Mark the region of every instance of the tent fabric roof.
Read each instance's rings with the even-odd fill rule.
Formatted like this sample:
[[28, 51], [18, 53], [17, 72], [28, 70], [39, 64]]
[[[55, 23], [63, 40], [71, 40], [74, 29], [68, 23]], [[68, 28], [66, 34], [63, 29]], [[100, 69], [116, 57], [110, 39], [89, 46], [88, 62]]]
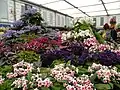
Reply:
[[46, 7], [50, 8], [54, 10], [56, 10], [63, 13], [67, 14], [74, 17], [83, 17], [87, 15], [88, 16], [93, 16], [104, 15], [119, 14], [120, 14], [120, 0], [28, 0], [38, 4], [40, 4]]

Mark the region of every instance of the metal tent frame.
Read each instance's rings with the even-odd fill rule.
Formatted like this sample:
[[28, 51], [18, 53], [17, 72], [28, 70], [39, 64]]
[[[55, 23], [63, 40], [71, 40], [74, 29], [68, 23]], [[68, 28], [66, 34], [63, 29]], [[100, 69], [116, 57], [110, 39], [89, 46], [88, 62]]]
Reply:
[[[96, 13], [100, 12], [98, 13], [102, 12], [100, 13], [104, 12], [103, 16], [104, 15], [108, 16], [112, 14], [108, 12], [110, 11], [114, 11], [117, 10], [115, 11], [119, 10], [117, 11], [119, 12], [114, 14], [119, 14], [120, 6], [120, 0], [88, 0], [92, 2], [93, 1], [98, 1], [99, 3], [84, 5], [78, 6], [73, 3], [72, 0], [46, 0], [48, 1], [44, 3], [44, 1], [45, 0], [40, 0], [43, 1], [43, 3], [41, 4], [42, 3], [38, 3], [40, 4], [44, 6], [44, 5], [48, 7], [48, 8], [52, 8], [48, 5], [52, 4], [56, 4], [62, 1], [63, 2], [64, 2], [70, 5], [72, 7], [61, 8], [63, 9], [57, 9], [57, 11], [61, 11], [59, 12], [66, 11], [66, 13], [68, 9], [69, 11], [74, 9], [75, 10], [79, 10], [76, 12], [70, 14], [74, 14], [72, 15], [77, 14], [84, 14], [84, 15], [89, 17], [93, 16], [97, 16], [95, 15], [90, 15], [90, 13]], [[100, 6], [101, 8], [104, 8], [99, 10], [86, 11], [82, 8], [88, 8], [89, 10], [89, 7], [97, 7]], [[111, 4], [117, 4], [115, 3], [119, 3], [119, 7], [115, 8], [108, 8], [107, 6]], [[67, 14], [69, 14], [68, 12]], [[82, 1], [81, 2], [82, 4]], [[101, 6], [102, 4], [102, 7]]]

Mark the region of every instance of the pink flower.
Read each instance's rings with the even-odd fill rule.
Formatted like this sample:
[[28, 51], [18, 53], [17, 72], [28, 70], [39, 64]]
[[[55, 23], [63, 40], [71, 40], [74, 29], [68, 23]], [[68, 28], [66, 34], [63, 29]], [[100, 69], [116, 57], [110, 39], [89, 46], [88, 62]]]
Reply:
[[68, 90], [75, 90], [77, 89], [73, 86], [69, 85], [65, 88]]

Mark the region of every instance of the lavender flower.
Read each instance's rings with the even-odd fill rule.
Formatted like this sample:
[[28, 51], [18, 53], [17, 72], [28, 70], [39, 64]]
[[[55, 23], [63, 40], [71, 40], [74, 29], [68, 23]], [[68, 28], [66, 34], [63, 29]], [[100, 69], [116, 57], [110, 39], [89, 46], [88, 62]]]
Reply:
[[10, 38], [16, 33], [16, 30], [7, 30], [6, 33], [3, 34], [3, 37]]
[[22, 30], [18, 31], [14, 30], [7, 30], [7, 32], [3, 34], [3, 37], [6, 38], [18, 37], [20, 37], [18, 36], [22, 34], [26, 32]]
[[20, 31], [15, 32], [20, 35], [25, 33], [25, 31], [24, 30], [20, 30]]
[[20, 27], [24, 26], [25, 22], [21, 20], [18, 20], [13, 23], [13, 27]]
[[26, 26], [22, 29], [27, 30], [34, 31], [42, 29], [41, 28], [41, 26], [38, 26], [34, 25], [32, 26]]
[[38, 26], [34, 25], [29, 29], [33, 31], [40, 30], [41, 28], [41, 26]]
[[31, 9], [26, 10], [24, 14], [21, 16], [28, 16], [28, 17], [33, 15], [37, 13], [37, 9], [35, 9], [31, 8]]

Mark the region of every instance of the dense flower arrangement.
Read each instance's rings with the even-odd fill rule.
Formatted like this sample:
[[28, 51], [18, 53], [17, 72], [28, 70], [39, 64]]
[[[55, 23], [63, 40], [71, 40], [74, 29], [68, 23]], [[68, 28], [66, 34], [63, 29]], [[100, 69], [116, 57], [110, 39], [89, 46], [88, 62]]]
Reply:
[[33, 74], [31, 78], [33, 80], [31, 81], [27, 80], [24, 76], [20, 78], [19, 78], [12, 83], [12, 86], [14, 86], [14, 88], [22, 88], [22, 90], [28, 90], [29, 88], [29, 84], [31, 88], [33, 87], [37, 87], [35, 88], [39, 90], [39, 88], [44, 87], [48, 88], [53, 85], [52, 84], [52, 83], [49, 78], [47, 78], [43, 80], [42, 79], [42, 78], [37, 75], [35, 75]]
[[7, 73], [7, 78], [13, 78], [21, 76], [25, 76], [26, 75], [30, 72], [31, 72], [33, 68], [31, 64], [30, 64], [26, 62], [22, 61], [14, 65], [13, 66], [14, 71], [13, 69], [14, 72], [12, 73]]
[[50, 39], [45, 37], [41, 37], [41, 38], [34, 39], [30, 42], [29, 43], [25, 43], [25, 48], [29, 50], [32, 50], [37, 52], [41, 50], [42, 49], [52, 49], [52, 47], [57, 47], [55, 46], [59, 47], [61, 44], [62, 43], [58, 40], [50, 40]]
[[109, 66], [110, 67], [99, 64], [93, 63], [92, 66], [88, 67], [88, 71], [92, 73], [96, 73], [97, 76], [100, 81], [101, 79], [103, 83], [110, 83], [112, 80], [114, 78], [119, 81], [120, 76], [119, 75], [120, 72], [117, 72], [117, 68], [114, 66], [115, 67]]
[[94, 46], [98, 44], [98, 42], [95, 37], [91, 37], [93, 38], [89, 38], [85, 39], [83, 43], [84, 43], [85, 48], [91, 48], [89, 47]]
[[12, 83], [12, 86], [14, 86], [14, 88], [22, 88], [22, 90], [27, 90], [28, 79], [27, 81], [25, 78], [26, 77], [21, 77], [23, 78], [19, 78]]
[[[21, 19], [13, 23], [13, 27], [8, 30], [3, 34], [3, 38], [0, 42], [0, 74], [1, 72], [0, 81], [0, 90], [11, 90], [9, 89], [18, 90], [96, 90], [94, 89], [101, 90], [105, 89], [110, 90], [120, 90], [120, 64], [120, 50], [113, 48], [112, 45], [105, 43], [100, 43], [98, 39], [99, 35], [97, 36], [93, 27], [93, 21], [90, 19], [81, 19], [76, 22], [73, 28], [73, 31], [65, 31], [49, 30], [47, 31], [45, 27], [43, 27], [41, 23], [42, 19], [40, 13], [38, 13], [36, 9], [28, 9], [23, 15], [22, 13]], [[12, 65], [12, 70], [7, 67], [7, 68], [3, 66], [6, 64]], [[64, 64], [58, 64], [62, 62]]]
[[63, 85], [65, 86], [67, 90], [93, 90], [93, 85], [89, 79], [90, 78], [86, 75], [82, 75], [81, 77], [75, 77], [75, 71], [72, 70], [68, 67], [64, 67], [64, 64], [59, 64], [61, 65], [56, 65], [55, 68], [51, 69], [51, 74], [55, 79], [59, 81], [60, 80], [66, 80], [67, 82]]
[[102, 44], [98, 43], [98, 42], [95, 37], [91, 37], [93, 38], [89, 38], [85, 39], [83, 43], [86, 49], [89, 49], [90, 52], [102, 52], [106, 50], [112, 50], [113, 48], [114, 47], [107, 44]]
[[89, 37], [93, 37], [93, 36], [90, 31], [91, 30], [86, 30], [82, 31], [84, 30], [79, 30], [79, 32], [71, 31], [62, 33], [62, 36], [61, 37], [63, 41], [65, 41], [73, 38], [74, 39], [78, 39], [76, 40], [80, 39], [84, 39]]

